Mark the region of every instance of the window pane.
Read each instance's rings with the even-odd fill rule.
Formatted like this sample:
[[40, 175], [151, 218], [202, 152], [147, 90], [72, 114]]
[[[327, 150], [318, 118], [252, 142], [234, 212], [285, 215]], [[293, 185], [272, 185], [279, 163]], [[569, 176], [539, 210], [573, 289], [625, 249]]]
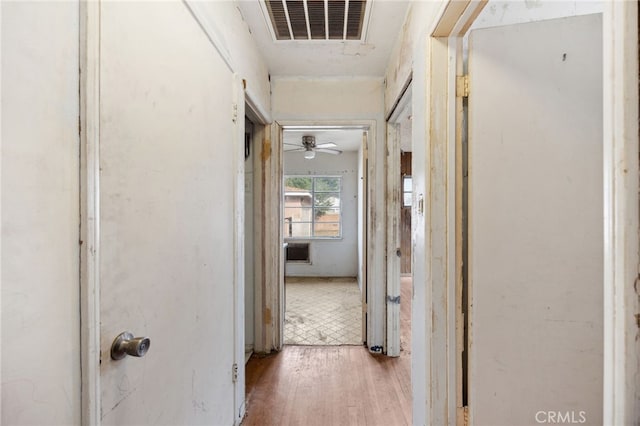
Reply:
[[318, 207], [332, 207], [336, 208], [340, 207], [340, 193], [315, 193], [315, 200], [314, 205]]
[[285, 177], [285, 193], [290, 192], [307, 192], [311, 191], [312, 187], [312, 177]]
[[340, 223], [332, 222], [327, 222], [317, 221], [314, 226], [314, 237], [340, 237]]
[[315, 210], [315, 218], [316, 222], [340, 222], [340, 209], [336, 208], [321, 208], [317, 207]]
[[308, 238], [312, 236], [311, 231], [312, 224], [310, 223], [295, 223], [294, 222], [293, 227], [292, 237], [297, 238]]
[[340, 192], [340, 177], [315, 177], [315, 192]]
[[411, 192], [412, 190], [412, 177], [410, 176], [404, 176], [403, 181], [403, 191], [406, 192]]
[[290, 223], [285, 220], [284, 233], [284, 238], [308, 238], [312, 237], [311, 233], [312, 225], [310, 222], [298, 222]]
[[412, 193], [410, 192], [409, 192], [402, 194], [404, 195], [403, 206], [406, 207], [411, 207], [412, 205]]
[[293, 222], [291, 223], [300, 222], [312, 222], [312, 208], [308, 207], [304, 208], [298, 207], [285, 207], [284, 212], [284, 218], [285, 222]]

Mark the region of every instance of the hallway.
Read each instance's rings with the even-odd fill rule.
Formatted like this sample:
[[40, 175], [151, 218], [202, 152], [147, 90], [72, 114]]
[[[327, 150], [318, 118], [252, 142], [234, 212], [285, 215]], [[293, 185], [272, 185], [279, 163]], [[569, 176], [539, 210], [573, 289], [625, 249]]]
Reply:
[[357, 346], [285, 346], [282, 352], [265, 357], [253, 356], [246, 366], [247, 413], [242, 426], [297, 425], [311, 426], [316, 425], [412, 425], [411, 406], [411, 278], [405, 276], [402, 280], [401, 311], [401, 355], [397, 358], [369, 354], [365, 347]]
[[[637, 424], [640, 418], [640, 289], [637, 285], [640, 254], [639, 9], [636, 1], [466, 0], [308, 0], [0, 1], [2, 76], [0, 166], [1, 425], [334, 425], [531, 425], [569, 419], [591, 426]], [[313, 327], [317, 341], [286, 341], [286, 276], [356, 277], [361, 296], [357, 340], [331, 342], [330, 333]], [[411, 261], [412, 289], [399, 284], [403, 258]], [[347, 148], [334, 132], [353, 134]], [[400, 239], [404, 213], [412, 219]], [[410, 171], [400, 165], [410, 151]]]

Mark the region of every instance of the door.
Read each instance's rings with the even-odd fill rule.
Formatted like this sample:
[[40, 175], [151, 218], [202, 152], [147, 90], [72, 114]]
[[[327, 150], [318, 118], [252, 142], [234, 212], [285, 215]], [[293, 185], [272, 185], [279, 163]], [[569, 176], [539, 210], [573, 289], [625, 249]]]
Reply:
[[506, 424], [567, 423], [602, 424], [603, 310], [602, 306], [603, 258], [602, 53], [600, 14], [473, 31], [470, 36], [469, 65], [469, 167], [469, 245], [471, 306], [470, 379], [470, 412], [472, 424]]
[[[235, 167], [238, 132], [234, 121], [242, 121], [243, 113], [233, 116], [234, 78], [183, 2], [102, 2], [100, 19], [100, 260], [101, 424], [233, 424], [238, 415], [238, 401], [234, 401], [234, 367], [236, 346], [243, 350], [243, 335], [234, 318], [244, 316], [235, 306], [234, 299], [243, 300], [242, 290], [234, 287], [234, 281], [242, 280], [243, 256], [238, 259], [237, 216], [237, 198], [243, 197], [236, 178], [244, 171]], [[128, 356], [116, 361], [109, 357], [113, 339], [124, 331], [150, 338], [150, 348], [143, 358]]]

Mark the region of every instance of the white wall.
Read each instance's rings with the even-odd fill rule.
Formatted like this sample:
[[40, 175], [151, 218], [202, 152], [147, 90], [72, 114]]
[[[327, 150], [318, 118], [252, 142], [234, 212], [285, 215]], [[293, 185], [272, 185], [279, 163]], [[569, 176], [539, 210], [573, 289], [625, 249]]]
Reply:
[[386, 130], [383, 113], [384, 105], [384, 84], [382, 79], [368, 78], [314, 79], [306, 78], [281, 78], [272, 78], [272, 113], [273, 119], [282, 123], [295, 122], [310, 124], [321, 122], [336, 124], [348, 124], [357, 121], [374, 121], [368, 140], [368, 198], [369, 208], [368, 213], [369, 229], [367, 246], [369, 267], [368, 276], [368, 307], [370, 311], [367, 329], [369, 346], [382, 346], [384, 341], [385, 284], [386, 278], [384, 240], [385, 242], [385, 207], [384, 203], [385, 163], [385, 140]]
[[357, 251], [358, 247], [357, 232], [358, 225], [357, 216], [358, 207], [357, 166], [358, 161], [357, 152], [344, 152], [340, 155], [336, 156], [328, 154], [318, 153], [313, 160], [305, 160], [302, 152], [290, 152], [284, 154], [284, 175], [311, 175], [342, 176], [341, 198], [342, 218], [342, 237], [338, 239], [310, 239], [310, 244], [311, 264], [292, 262], [287, 263], [286, 272], [288, 276], [350, 277], [356, 277], [358, 272], [358, 264]]
[[78, 132], [79, 98], [78, 52], [79, 28], [78, 2], [1, 2], [2, 17], [2, 276], [2, 424], [79, 424], [80, 418], [79, 216], [79, 136]]
[[496, 26], [537, 21], [562, 17], [574, 16], [597, 13], [603, 13], [604, 4], [602, 1], [586, 0], [543, 1], [512, 0], [508, 1], [490, 1], [478, 16], [470, 30]]
[[563, 17], [575, 16], [598, 13], [602, 13], [604, 8], [604, 3], [601, 1], [590, 0], [586, 1], [541, 1], [512, 0], [508, 1], [490, 1], [481, 12], [476, 19], [463, 39], [463, 56], [465, 73], [467, 68], [468, 50], [468, 37], [471, 30], [507, 25], [545, 20]]
[[232, 0], [210, 1], [199, 1], [187, 0], [187, 4], [195, 14], [222, 56], [227, 62], [231, 70], [239, 74], [240, 78], [244, 79], [246, 83], [246, 92], [252, 103], [262, 115], [268, 118], [270, 114], [270, 95], [269, 72], [266, 64], [252, 37], [251, 33], [238, 8], [237, 2]]

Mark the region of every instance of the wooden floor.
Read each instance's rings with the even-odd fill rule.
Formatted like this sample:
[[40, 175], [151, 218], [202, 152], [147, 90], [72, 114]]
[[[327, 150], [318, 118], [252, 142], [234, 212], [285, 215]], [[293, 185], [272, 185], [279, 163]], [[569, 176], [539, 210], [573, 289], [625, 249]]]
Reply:
[[401, 300], [401, 357], [395, 358], [370, 354], [364, 346], [285, 346], [282, 352], [264, 357], [253, 356], [246, 366], [247, 412], [242, 426], [301, 425], [307, 426], [320, 425], [371, 425], [398, 426], [411, 424], [411, 400], [410, 321], [411, 283], [410, 278], [403, 278]]

